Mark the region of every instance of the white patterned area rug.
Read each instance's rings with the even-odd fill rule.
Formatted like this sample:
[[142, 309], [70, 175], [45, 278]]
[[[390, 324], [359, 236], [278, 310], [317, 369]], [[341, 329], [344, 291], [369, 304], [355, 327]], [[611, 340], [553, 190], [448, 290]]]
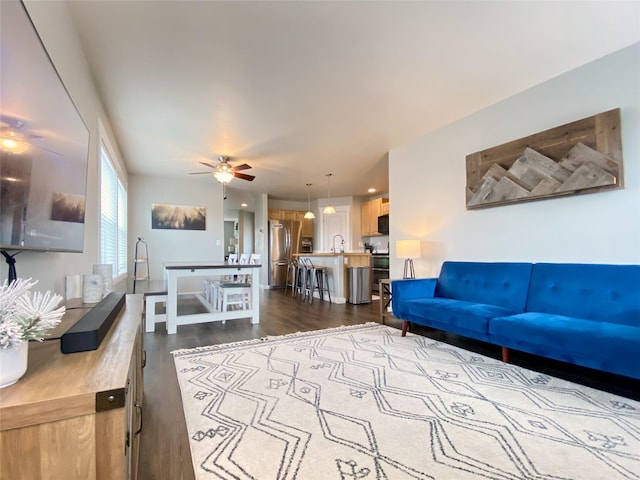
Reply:
[[463, 480], [468, 479], [605, 480], [640, 479], [640, 402], [570, 383], [413, 334], [402, 337], [399, 330], [373, 323], [173, 352], [181, 390], [196, 479], [402, 480], [407, 479]]

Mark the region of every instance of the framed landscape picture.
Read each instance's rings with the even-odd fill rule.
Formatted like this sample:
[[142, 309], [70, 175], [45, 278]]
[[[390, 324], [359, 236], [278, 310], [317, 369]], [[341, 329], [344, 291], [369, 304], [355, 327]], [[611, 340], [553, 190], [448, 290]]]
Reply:
[[152, 229], [194, 230], [206, 230], [206, 207], [163, 204], [152, 204]]
[[52, 202], [51, 220], [56, 221], [61, 221], [79, 223], [84, 223], [85, 211], [85, 196], [81, 195], [58, 192], [54, 192]]

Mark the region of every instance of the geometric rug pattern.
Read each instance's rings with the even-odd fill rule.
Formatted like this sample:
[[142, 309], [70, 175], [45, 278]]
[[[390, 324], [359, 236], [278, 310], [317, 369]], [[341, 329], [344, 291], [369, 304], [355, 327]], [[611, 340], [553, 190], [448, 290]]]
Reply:
[[561, 380], [410, 333], [403, 337], [398, 329], [371, 323], [173, 352], [181, 392], [196, 479], [402, 480], [406, 479], [589, 480], [640, 479], [640, 402]]

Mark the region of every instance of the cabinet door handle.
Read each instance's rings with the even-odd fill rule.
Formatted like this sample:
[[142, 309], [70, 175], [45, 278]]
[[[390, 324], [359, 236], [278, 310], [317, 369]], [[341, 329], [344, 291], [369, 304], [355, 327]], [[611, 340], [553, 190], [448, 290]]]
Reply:
[[143, 350], [142, 353], [143, 356], [142, 361], [142, 368], [146, 368], [147, 358], [146, 350]]
[[141, 404], [135, 403], [134, 406], [138, 409], [139, 413], [139, 428], [135, 431], [134, 435], [138, 435], [142, 430], [143, 426], [143, 408]]

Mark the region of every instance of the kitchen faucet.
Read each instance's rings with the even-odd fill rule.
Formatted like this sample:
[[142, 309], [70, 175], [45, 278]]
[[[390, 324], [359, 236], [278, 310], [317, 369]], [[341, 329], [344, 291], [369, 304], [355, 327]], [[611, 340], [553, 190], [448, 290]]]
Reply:
[[344, 253], [344, 246], [345, 242], [344, 237], [340, 234], [336, 234], [338, 235], [334, 235], [332, 245], [333, 245], [332, 250], [333, 253], [336, 253], [335, 242], [337, 237], [338, 237], [342, 240], [341, 241], [340, 253]]

